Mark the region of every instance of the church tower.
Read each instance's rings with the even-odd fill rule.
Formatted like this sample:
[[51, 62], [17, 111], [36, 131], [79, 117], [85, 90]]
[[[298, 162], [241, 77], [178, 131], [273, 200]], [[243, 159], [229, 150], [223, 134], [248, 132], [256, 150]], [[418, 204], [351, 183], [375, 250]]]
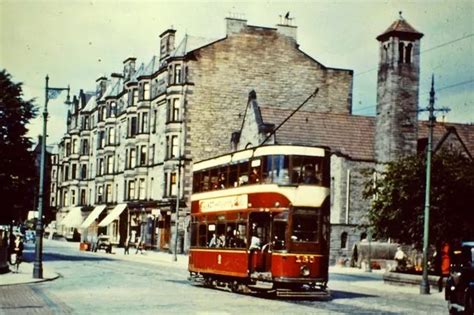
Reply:
[[416, 153], [417, 143], [417, 111], [419, 84], [420, 54], [420, 40], [424, 34], [417, 31], [403, 19], [400, 11], [400, 18], [396, 21], [383, 33], [376, 38], [380, 43], [380, 56], [378, 71], [376, 120], [375, 145], [375, 158], [378, 163], [383, 163], [391, 161], [399, 157]]

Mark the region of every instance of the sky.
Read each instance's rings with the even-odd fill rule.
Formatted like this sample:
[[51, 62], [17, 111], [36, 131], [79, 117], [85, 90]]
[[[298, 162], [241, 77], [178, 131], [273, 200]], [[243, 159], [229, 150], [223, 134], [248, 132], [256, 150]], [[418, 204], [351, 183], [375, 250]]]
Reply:
[[[419, 108], [427, 108], [432, 74], [435, 80], [436, 107], [451, 109], [448, 113], [437, 112], [438, 118], [449, 122], [474, 123], [474, 1], [438, 0], [384, 1], [345, 0], [279, 1], [213, 1], [89, 0], [56, 1], [52, 0], [0, 0], [0, 68], [11, 74], [14, 82], [22, 82], [25, 99], [34, 99], [41, 113], [44, 107], [45, 76], [49, 75], [49, 87], [71, 87], [72, 94], [78, 94], [79, 90], [94, 91], [96, 78], [116, 72], [122, 72], [123, 62], [127, 57], [137, 57], [137, 63], [148, 63], [152, 56], [159, 54], [159, 35], [170, 27], [176, 29], [177, 43], [186, 34], [211, 38], [225, 37], [225, 18], [231, 16], [245, 18], [249, 25], [272, 27], [280, 22], [280, 16], [289, 12], [297, 28], [297, 38], [301, 49], [325, 66], [354, 70], [353, 95], [353, 113], [357, 115], [375, 115], [378, 54], [379, 44], [375, 38], [386, 30], [402, 11], [403, 18], [425, 36], [421, 40], [421, 60]], [[65, 131], [67, 107], [64, 103], [66, 94], [48, 103], [48, 144], [58, 143]], [[29, 126], [29, 136], [35, 139], [42, 131], [42, 120], [39, 115]], [[426, 119], [426, 114], [422, 113], [419, 118]]]

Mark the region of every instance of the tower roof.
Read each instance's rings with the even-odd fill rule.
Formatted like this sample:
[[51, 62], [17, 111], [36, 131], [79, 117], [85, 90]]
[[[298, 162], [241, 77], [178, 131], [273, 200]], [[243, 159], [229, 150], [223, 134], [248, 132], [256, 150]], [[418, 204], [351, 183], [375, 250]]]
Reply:
[[391, 36], [396, 36], [409, 39], [420, 39], [424, 34], [419, 32], [410, 25], [402, 16], [400, 11], [400, 18], [392, 23], [386, 31], [377, 37], [377, 40], [381, 41], [385, 40]]

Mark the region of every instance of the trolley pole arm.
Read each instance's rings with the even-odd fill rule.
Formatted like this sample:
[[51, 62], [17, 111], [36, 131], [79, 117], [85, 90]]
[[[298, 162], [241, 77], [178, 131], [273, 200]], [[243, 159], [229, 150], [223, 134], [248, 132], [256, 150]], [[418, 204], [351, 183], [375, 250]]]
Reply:
[[271, 136], [275, 134], [278, 129], [284, 124], [297, 112], [312, 98], [316, 96], [319, 91], [319, 88], [316, 88], [314, 92], [310, 95], [308, 97], [305, 101], [301, 104], [286, 118], [265, 138], [259, 146], [261, 146], [265, 144], [270, 138]]

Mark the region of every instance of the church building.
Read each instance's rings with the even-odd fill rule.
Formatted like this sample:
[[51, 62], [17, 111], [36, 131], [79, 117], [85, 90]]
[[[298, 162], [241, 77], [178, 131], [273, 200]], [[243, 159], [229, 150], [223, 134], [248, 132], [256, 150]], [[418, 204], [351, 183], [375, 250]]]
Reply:
[[[383, 163], [389, 162], [405, 155], [411, 155], [426, 148], [428, 132], [428, 121], [419, 121], [417, 117], [420, 63], [420, 39], [424, 36], [401, 17], [376, 39], [380, 42], [380, 55], [378, 73], [376, 117], [354, 115], [350, 112], [337, 112], [328, 110], [316, 111], [304, 106], [298, 111], [293, 110], [299, 105], [300, 99], [287, 99], [294, 105], [293, 109], [277, 107], [266, 99], [258, 103], [256, 90], [250, 93], [241, 128], [232, 134], [232, 144], [235, 150], [261, 145], [264, 140], [271, 136], [264, 144], [286, 144], [310, 146], [328, 146], [331, 151], [331, 238], [330, 261], [333, 265], [340, 258], [350, 258], [355, 244], [368, 237], [368, 219], [366, 215], [371, 201], [363, 198], [364, 184], [367, 180], [366, 170], [383, 168]], [[462, 150], [470, 157], [474, 157], [474, 125], [436, 122], [434, 126], [434, 134], [433, 147], [435, 151], [443, 146], [454, 147]]]

